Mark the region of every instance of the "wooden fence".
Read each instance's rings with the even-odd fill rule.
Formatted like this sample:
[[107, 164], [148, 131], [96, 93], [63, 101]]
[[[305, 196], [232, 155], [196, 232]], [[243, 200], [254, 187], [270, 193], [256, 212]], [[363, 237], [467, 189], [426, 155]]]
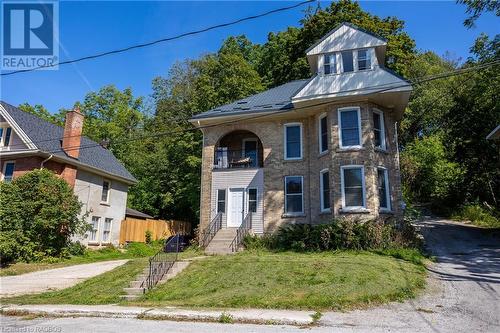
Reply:
[[145, 234], [148, 229], [152, 234], [152, 240], [162, 239], [178, 233], [185, 234], [189, 234], [191, 231], [191, 224], [188, 222], [172, 220], [168, 220], [138, 219], [128, 217], [122, 221], [120, 233], [120, 244], [124, 244], [128, 242], [145, 242]]

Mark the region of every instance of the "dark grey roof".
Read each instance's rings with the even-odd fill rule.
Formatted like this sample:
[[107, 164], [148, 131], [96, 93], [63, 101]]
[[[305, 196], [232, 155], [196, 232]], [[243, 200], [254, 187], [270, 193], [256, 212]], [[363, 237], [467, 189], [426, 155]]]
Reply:
[[345, 22], [342, 23], [338, 25], [333, 29], [312, 45], [304, 52], [307, 53], [327, 38], [341, 27], [345, 25], [357, 30], [358, 30], [367, 34], [382, 41], [387, 42], [387, 39], [365, 29], [359, 27], [351, 23]]
[[129, 208], [127, 206], [125, 214], [126, 216], [142, 218], [147, 219], [153, 219], [153, 217], [147, 214], [141, 212], [131, 208]]
[[197, 119], [208, 118], [226, 115], [245, 114], [258, 112], [273, 111], [292, 109], [293, 105], [291, 100], [294, 95], [308, 83], [310, 79], [303, 80], [297, 80], [278, 86], [257, 94], [245, 98], [213, 109], [196, 115], [191, 119]]
[[[53, 124], [32, 114], [23, 111], [7, 103], [0, 101], [1, 104], [18, 125], [32, 141], [39, 150], [50, 153], [56, 156], [65, 157], [69, 156], [61, 149], [61, 139], [64, 131], [62, 127]], [[83, 135], [80, 147], [81, 147], [78, 160], [80, 162], [101, 170], [107, 173], [121, 177], [136, 183], [136, 180], [126, 169], [111, 152]]]

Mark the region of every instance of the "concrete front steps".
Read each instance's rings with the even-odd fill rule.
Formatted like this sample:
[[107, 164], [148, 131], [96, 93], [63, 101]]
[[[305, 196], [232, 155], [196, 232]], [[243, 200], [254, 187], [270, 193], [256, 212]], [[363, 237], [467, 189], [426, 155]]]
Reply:
[[232, 254], [230, 246], [236, 235], [237, 228], [224, 228], [220, 229], [205, 249], [205, 253], [209, 255], [215, 255], [213, 254], [219, 255]]
[[[147, 279], [149, 272], [149, 266], [144, 268], [143, 272], [136, 277], [134, 281], [131, 281], [128, 288], [124, 288], [125, 294], [120, 296], [124, 300], [134, 300], [140, 298], [147, 290], [146, 282], [143, 287], [141, 287], [142, 283]], [[166, 282], [174, 277], [186, 268], [192, 261], [177, 261], [162, 278], [157, 284], [161, 284]]]

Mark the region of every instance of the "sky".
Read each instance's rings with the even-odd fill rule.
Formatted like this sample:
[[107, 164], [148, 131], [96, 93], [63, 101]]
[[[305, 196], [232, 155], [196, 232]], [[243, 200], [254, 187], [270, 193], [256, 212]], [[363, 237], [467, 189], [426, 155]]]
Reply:
[[[232, 35], [245, 34], [253, 43], [262, 43], [266, 41], [268, 33], [281, 31], [290, 26], [299, 26], [299, 21], [303, 16], [305, 6], [225, 28], [138, 50], [88, 61], [62, 66], [57, 70], [46, 70], [1, 77], [0, 86], [0, 99], [14, 105], [25, 103], [44, 105], [52, 114], [62, 108], [71, 108], [76, 101], [81, 101], [88, 92], [95, 91], [106, 85], [113, 84], [120, 89], [131, 87], [135, 96], [149, 96], [151, 92], [151, 82], [154, 77], [167, 75], [169, 69], [175, 62], [195, 58], [218, 49], [224, 39]], [[60, 59], [65, 60], [162, 38], [264, 12], [273, 9], [290, 5], [295, 2], [277, 1], [242, 1], [238, 2], [192, 1], [173, 2], [169, 1], [145, 2], [117, 1], [106, 2], [96, 1], [61, 1], [59, 5]], [[380, 17], [393, 16], [406, 21], [406, 30], [415, 41], [419, 50], [431, 50], [442, 56], [448, 52], [454, 57], [465, 59], [469, 56], [469, 49], [478, 35], [483, 32], [491, 36], [500, 33], [499, 19], [490, 13], [483, 14], [472, 29], [465, 28], [462, 23], [466, 17], [465, 6], [457, 4], [453, 1], [361, 1], [360, 5], [365, 10]], [[321, 2], [324, 8], [330, 2]]]

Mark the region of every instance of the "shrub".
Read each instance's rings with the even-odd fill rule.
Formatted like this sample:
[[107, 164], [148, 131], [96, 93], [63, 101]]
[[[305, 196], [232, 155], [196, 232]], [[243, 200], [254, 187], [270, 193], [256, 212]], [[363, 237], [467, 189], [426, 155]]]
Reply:
[[150, 230], [146, 230], [145, 235], [145, 243], [147, 244], [151, 244], [152, 240], [152, 232]]
[[39, 260], [45, 257], [58, 257], [64, 254], [63, 250], [69, 246], [71, 236], [84, 233], [89, 226], [80, 215], [82, 205], [73, 193], [73, 189], [64, 181], [48, 170], [42, 169], [29, 172], [9, 183], [0, 183], [0, 239], [5, 240], [0, 247], [0, 255], [3, 264], [18, 260], [31, 261]]
[[494, 209], [482, 205], [476, 204], [467, 204], [462, 207], [458, 212], [452, 216], [453, 219], [458, 220], [467, 220], [476, 225], [493, 228], [500, 228], [500, 220], [495, 213]]
[[285, 225], [280, 228], [275, 234], [261, 237], [255, 236], [247, 236], [244, 241], [244, 244], [247, 249], [260, 249], [306, 251], [322, 251], [346, 249], [357, 250], [362, 250], [385, 249], [396, 247], [418, 247], [421, 245], [415, 229], [408, 221], [394, 222], [384, 222], [375, 220], [365, 221], [346, 219], [335, 219], [331, 223], [318, 225], [301, 224]]

